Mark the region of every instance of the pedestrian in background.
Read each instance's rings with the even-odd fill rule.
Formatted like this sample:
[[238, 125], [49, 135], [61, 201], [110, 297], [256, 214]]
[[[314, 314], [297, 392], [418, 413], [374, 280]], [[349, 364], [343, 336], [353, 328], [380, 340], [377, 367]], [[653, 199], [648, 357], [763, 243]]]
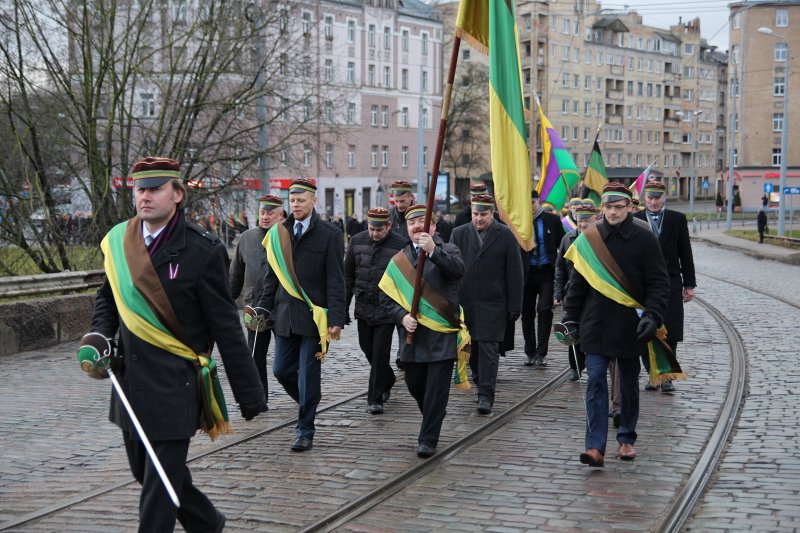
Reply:
[[760, 208], [757, 217], [757, 228], [759, 235], [759, 243], [763, 243], [764, 239], [764, 235], [769, 233], [768, 224], [767, 214], [763, 208]]
[[[265, 249], [262, 243], [267, 232], [273, 225], [282, 222], [285, 216], [282, 199], [276, 196], [266, 195], [259, 199], [258, 226], [245, 231], [237, 242], [231, 262], [229, 276], [232, 297], [235, 301], [241, 294], [244, 306], [254, 306], [256, 299], [260, 296], [263, 286], [263, 281], [269, 270]], [[248, 328], [248, 346], [253, 356], [263, 388], [268, 403], [267, 355], [271, 339], [271, 330], [254, 331]]]
[[355, 295], [355, 307], [354, 316], [357, 322], [359, 345], [371, 366], [367, 398], [370, 412], [374, 414], [383, 414], [384, 404], [388, 399], [396, 378], [390, 364], [392, 338], [395, 327], [393, 318], [381, 307], [379, 283], [389, 262], [395, 254], [405, 246], [407, 240], [392, 231], [388, 210], [381, 207], [370, 209], [367, 215], [368, 229], [355, 235], [351, 240], [346, 253], [344, 264], [344, 270], [346, 293], [346, 308], [349, 309], [351, 300]]

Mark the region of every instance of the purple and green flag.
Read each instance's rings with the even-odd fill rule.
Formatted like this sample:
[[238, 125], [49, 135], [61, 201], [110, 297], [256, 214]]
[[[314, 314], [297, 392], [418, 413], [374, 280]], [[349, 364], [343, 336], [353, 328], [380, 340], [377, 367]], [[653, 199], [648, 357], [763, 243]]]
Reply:
[[578, 184], [580, 177], [578, 170], [572, 158], [560, 137], [545, 115], [540, 104], [538, 109], [541, 125], [542, 155], [542, 174], [537, 186], [540, 202], [547, 202], [553, 205], [556, 210], [560, 210], [571, 196], [572, 189]]

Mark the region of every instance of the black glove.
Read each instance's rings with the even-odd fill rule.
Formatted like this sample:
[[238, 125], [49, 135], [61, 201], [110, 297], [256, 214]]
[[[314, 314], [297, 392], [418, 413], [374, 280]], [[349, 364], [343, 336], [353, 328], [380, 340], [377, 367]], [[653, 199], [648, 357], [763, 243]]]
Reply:
[[659, 324], [654, 318], [647, 314], [644, 314], [640, 319], [637, 328], [637, 341], [649, 341], [654, 337], [659, 325]]
[[516, 322], [514, 321], [518, 320], [521, 315], [522, 314], [518, 311], [513, 311], [508, 313], [509, 319], [512, 322]]
[[348, 316], [347, 314], [346, 318], [344, 322], [344, 325], [350, 325], [351, 323], [351, 318], [348, 313]]
[[240, 405], [240, 409], [242, 416], [246, 421], [250, 421], [254, 418], [264, 410], [264, 404], [259, 405]]

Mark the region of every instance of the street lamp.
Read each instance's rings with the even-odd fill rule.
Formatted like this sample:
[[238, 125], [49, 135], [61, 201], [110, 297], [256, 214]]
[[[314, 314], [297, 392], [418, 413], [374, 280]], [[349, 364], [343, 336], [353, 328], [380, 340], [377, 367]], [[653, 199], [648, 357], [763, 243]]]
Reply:
[[[689, 211], [694, 216], [695, 185], [695, 153], [696, 149], [697, 123], [697, 116], [703, 113], [702, 111], [689, 111], [692, 115], [692, 128], [691, 159], [690, 191], [690, 204]], [[675, 114], [681, 117], [685, 117], [687, 114], [679, 111]]]
[[786, 53], [784, 75], [784, 85], [783, 118], [781, 134], [781, 156], [779, 190], [778, 227], [778, 236], [785, 236], [785, 194], [788, 157], [788, 107], [789, 59], [789, 44], [788, 39], [784, 36], [776, 33], [770, 28], [764, 27], [760, 27], [757, 31], [762, 34], [769, 35], [782, 40], [786, 43]]

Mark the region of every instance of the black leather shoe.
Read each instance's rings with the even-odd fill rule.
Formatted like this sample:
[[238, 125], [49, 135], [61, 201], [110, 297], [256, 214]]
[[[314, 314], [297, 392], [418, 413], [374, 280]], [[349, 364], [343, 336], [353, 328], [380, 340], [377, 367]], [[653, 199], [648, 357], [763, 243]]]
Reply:
[[373, 404], [369, 406], [369, 410], [371, 414], [375, 415], [384, 413], [384, 408], [382, 404]]
[[571, 372], [569, 380], [570, 381], [572, 382], [577, 381], [581, 378], [577, 369], [573, 369]]
[[523, 364], [526, 366], [534, 366], [534, 365], [536, 362], [536, 357], [534, 356], [529, 356], [531, 355], [527, 356], [527, 361]]
[[433, 456], [436, 452], [435, 448], [430, 446], [426, 444], [419, 444], [417, 451], [417, 456], [421, 458], [429, 458]]
[[487, 415], [491, 413], [492, 407], [489, 401], [487, 400], [480, 400], [478, 404], [477, 411], [478, 413], [483, 415]]
[[613, 424], [614, 428], [619, 428], [621, 424], [621, 415], [619, 412], [615, 412], [612, 416]]
[[261, 410], [262, 413], [265, 412], [269, 411], [269, 407], [268, 404], [264, 404], [264, 405]]
[[547, 366], [547, 357], [545, 356], [539, 356], [537, 362], [538, 366], [544, 367]]
[[671, 380], [667, 380], [663, 382], [662, 383], [660, 387], [660, 388], [662, 392], [675, 392], [675, 387], [672, 381]]
[[303, 437], [298, 437], [294, 442], [291, 448], [291, 451], [296, 452], [303, 452], [312, 449], [313, 443], [311, 439]]

